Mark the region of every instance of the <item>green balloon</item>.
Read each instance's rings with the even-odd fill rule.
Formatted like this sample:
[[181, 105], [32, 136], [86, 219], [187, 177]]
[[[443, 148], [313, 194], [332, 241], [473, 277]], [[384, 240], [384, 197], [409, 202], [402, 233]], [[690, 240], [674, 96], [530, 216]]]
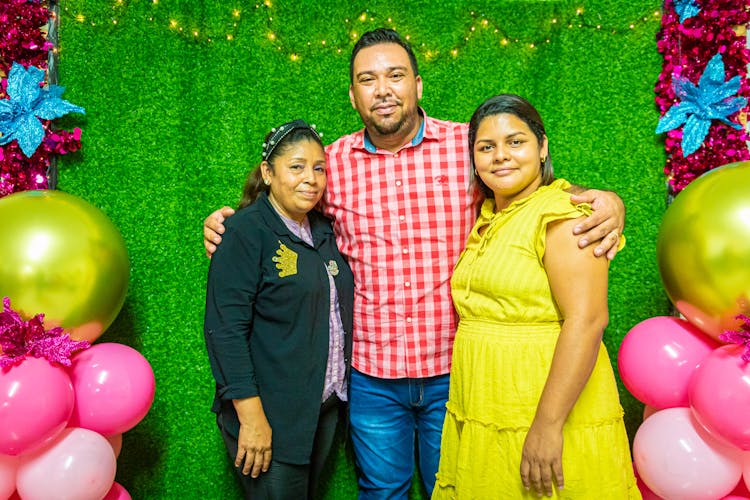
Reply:
[[743, 322], [735, 318], [740, 314], [750, 315], [750, 162], [741, 162], [722, 166], [709, 171], [695, 180], [677, 195], [667, 210], [661, 224], [657, 244], [658, 265], [665, 290], [675, 306], [687, 319], [713, 338], [717, 338], [724, 330], [736, 330]]
[[124, 302], [129, 280], [130, 264], [125, 242], [117, 228], [102, 211], [80, 198], [60, 191], [21, 191], [0, 199], [0, 297], [10, 297], [12, 308], [27, 318], [43, 313], [45, 329], [60, 325], [76, 340], [94, 341], [107, 329], [117, 316]]

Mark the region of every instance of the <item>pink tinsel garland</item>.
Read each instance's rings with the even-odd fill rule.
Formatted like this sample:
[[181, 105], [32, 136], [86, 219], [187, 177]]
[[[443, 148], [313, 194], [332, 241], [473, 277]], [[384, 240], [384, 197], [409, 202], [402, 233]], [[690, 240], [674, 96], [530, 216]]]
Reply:
[[[674, 0], [666, 0], [660, 28], [657, 38], [657, 48], [664, 58], [663, 69], [655, 86], [655, 102], [662, 115], [677, 101], [672, 84], [673, 75], [682, 75], [697, 84], [708, 62], [715, 54], [721, 53], [727, 76], [740, 75], [742, 82], [737, 95], [750, 99], [750, 84], [747, 77], [747, 66], [750, 61], [750, 52], [746, 45], [745, 29], [750, 19], [750, 12], [743, 3], [736, 0], [710, 0], [696, 1], [701, 10], [696, 16], [685, 19], [682, 24], [675, 10]], [[665, 148], [668, 159], [664, 170], [673, 194], [677, 194], [693, 180], [708, 170], [730, 163], [749, 160], [750, 156], [746, 143], [748, 136], [745, 130], [736, 130], [724, 124], [714, 121], [701, 147], [687, 158], [683, 156], [681, 145], [682, 133], [681, 127], [666, 133]], [[745, 124], [747, 107], [741, 113], [739, 123]]]
[[[0, 99], [8, 98], [5, 92], [6, 77], [14, 61], [26, 67], [33, 66], [43, 69], [47, 69], [48, 51], [53, 47], [46, 39], [44, 28], [50, 19], [51, 14], [45, 1], [21, 0], [5, 0], [0, 2]], [[43, 122], [45, 130], [45, 138], [35, 153], [29, 159], [23, 155], [15, 141], [0, 147], [0, 198], [15, 192], [48, 188], [48, 171], [53, 155], [62, 155], [80, 148], [80, 129], [76, 129], [72, 132], [53, 130], [50, 121]]]

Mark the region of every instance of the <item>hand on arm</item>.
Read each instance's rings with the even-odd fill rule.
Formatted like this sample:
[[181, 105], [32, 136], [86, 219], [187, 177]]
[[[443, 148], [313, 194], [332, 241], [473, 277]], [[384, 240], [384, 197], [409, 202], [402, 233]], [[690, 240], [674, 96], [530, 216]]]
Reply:
[[624, 228], [625, 218], [625, 205], [615, 192], [596, 190], [584, 190], [573, 185], [572, 190], [571, 201], [575, 203], [589, 203], [593, 209], [593, 213], [575, 226], [573, 233], [580, 236], [578, 246], [582, 248], [594, 243], [598, 243], [594, 250], [594, 255], [598, 257], [606, 254], [608, 259], [612, 261], [617, 253], [620, 236]]
[[213, 212], [204, 220], [203, 232], [204, 238], [204, 245], [207, 257], [210, 258], [216, 250], [216, 245], [220, 244], [221, 240], [221, 234], [223, 234], [225, 229], [223, 223], [227, 218], [235, 213], [235, 210], [227, 206], [225, 206]]
[[240, 425], [237, 454], [235, 460], [235, 467], [242, 467], [242, 473], [246, 475], [250, 474], [252, 478], [257, 478], [261, 472], [267, 472], [271, 463], [272, 453], [272, 430], [268, 422], [263, 409], [260, 397], [252, 397], [233, 401], [239, 419]]
[[562, 488], [564, 484], [562, 464], [563, 436], [562, 431], [566, 420], [586, 384], [595, 365], [600, 347], [602, 334], [608, 320], [607, 303], [607, 279], [608, 261], [603, 258], [598, 258], [588, 252], [580, 252], [571, 234], [574, 226], [581, 222], [577, 219], [550, 224], [548, 228], [546, 243], [547, 250], [543, 260], [553, 294], [564, 319], [555, 349], [548, 377], [523, 447], [520, 472], [523, 484], [528, 489], [532, 488], [540, 495], [552, 496], [553, 483]]

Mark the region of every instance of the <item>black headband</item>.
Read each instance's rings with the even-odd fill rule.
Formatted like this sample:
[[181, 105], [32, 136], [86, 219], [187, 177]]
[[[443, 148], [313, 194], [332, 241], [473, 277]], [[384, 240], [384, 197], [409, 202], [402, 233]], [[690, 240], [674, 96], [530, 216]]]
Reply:
[[314, 124], [310, 125], [298, 118], [297, 120], [291, 121], [272, 129], [268, 141], [263, 143], [262, 156], [264, 160], [268, 159], [276, 147], [283, 139], [286, 136], [295, 129], [308, 129], [312, 131], [316, 137], [320, 140], [321, 134], [318, 133]]

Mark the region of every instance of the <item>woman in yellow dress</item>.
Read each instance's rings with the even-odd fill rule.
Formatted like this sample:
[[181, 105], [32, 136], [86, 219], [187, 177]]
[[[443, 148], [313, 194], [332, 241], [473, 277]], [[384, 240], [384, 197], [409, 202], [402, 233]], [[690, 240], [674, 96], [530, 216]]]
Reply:
[[442, 438], [441, 457], [433, 499], [503, 499], [547, 497], [582, 500], [625, 499], [639, 498], [615, 377], [601, 336], [608, 321], [607, 290], [608, 260], [578, 248], [572, 229], [590, 210], [589, 206], [571, 204], [565, 179], [554, 180], [544, 125], [536, 109], [520, 96], [505, 94], [490, 98], [477, 109], [470, 122], [469, 139], [475, 178], [487, 197], [451, 281], [453, 300], [460, 319], [454, 345], [449, 398]]

